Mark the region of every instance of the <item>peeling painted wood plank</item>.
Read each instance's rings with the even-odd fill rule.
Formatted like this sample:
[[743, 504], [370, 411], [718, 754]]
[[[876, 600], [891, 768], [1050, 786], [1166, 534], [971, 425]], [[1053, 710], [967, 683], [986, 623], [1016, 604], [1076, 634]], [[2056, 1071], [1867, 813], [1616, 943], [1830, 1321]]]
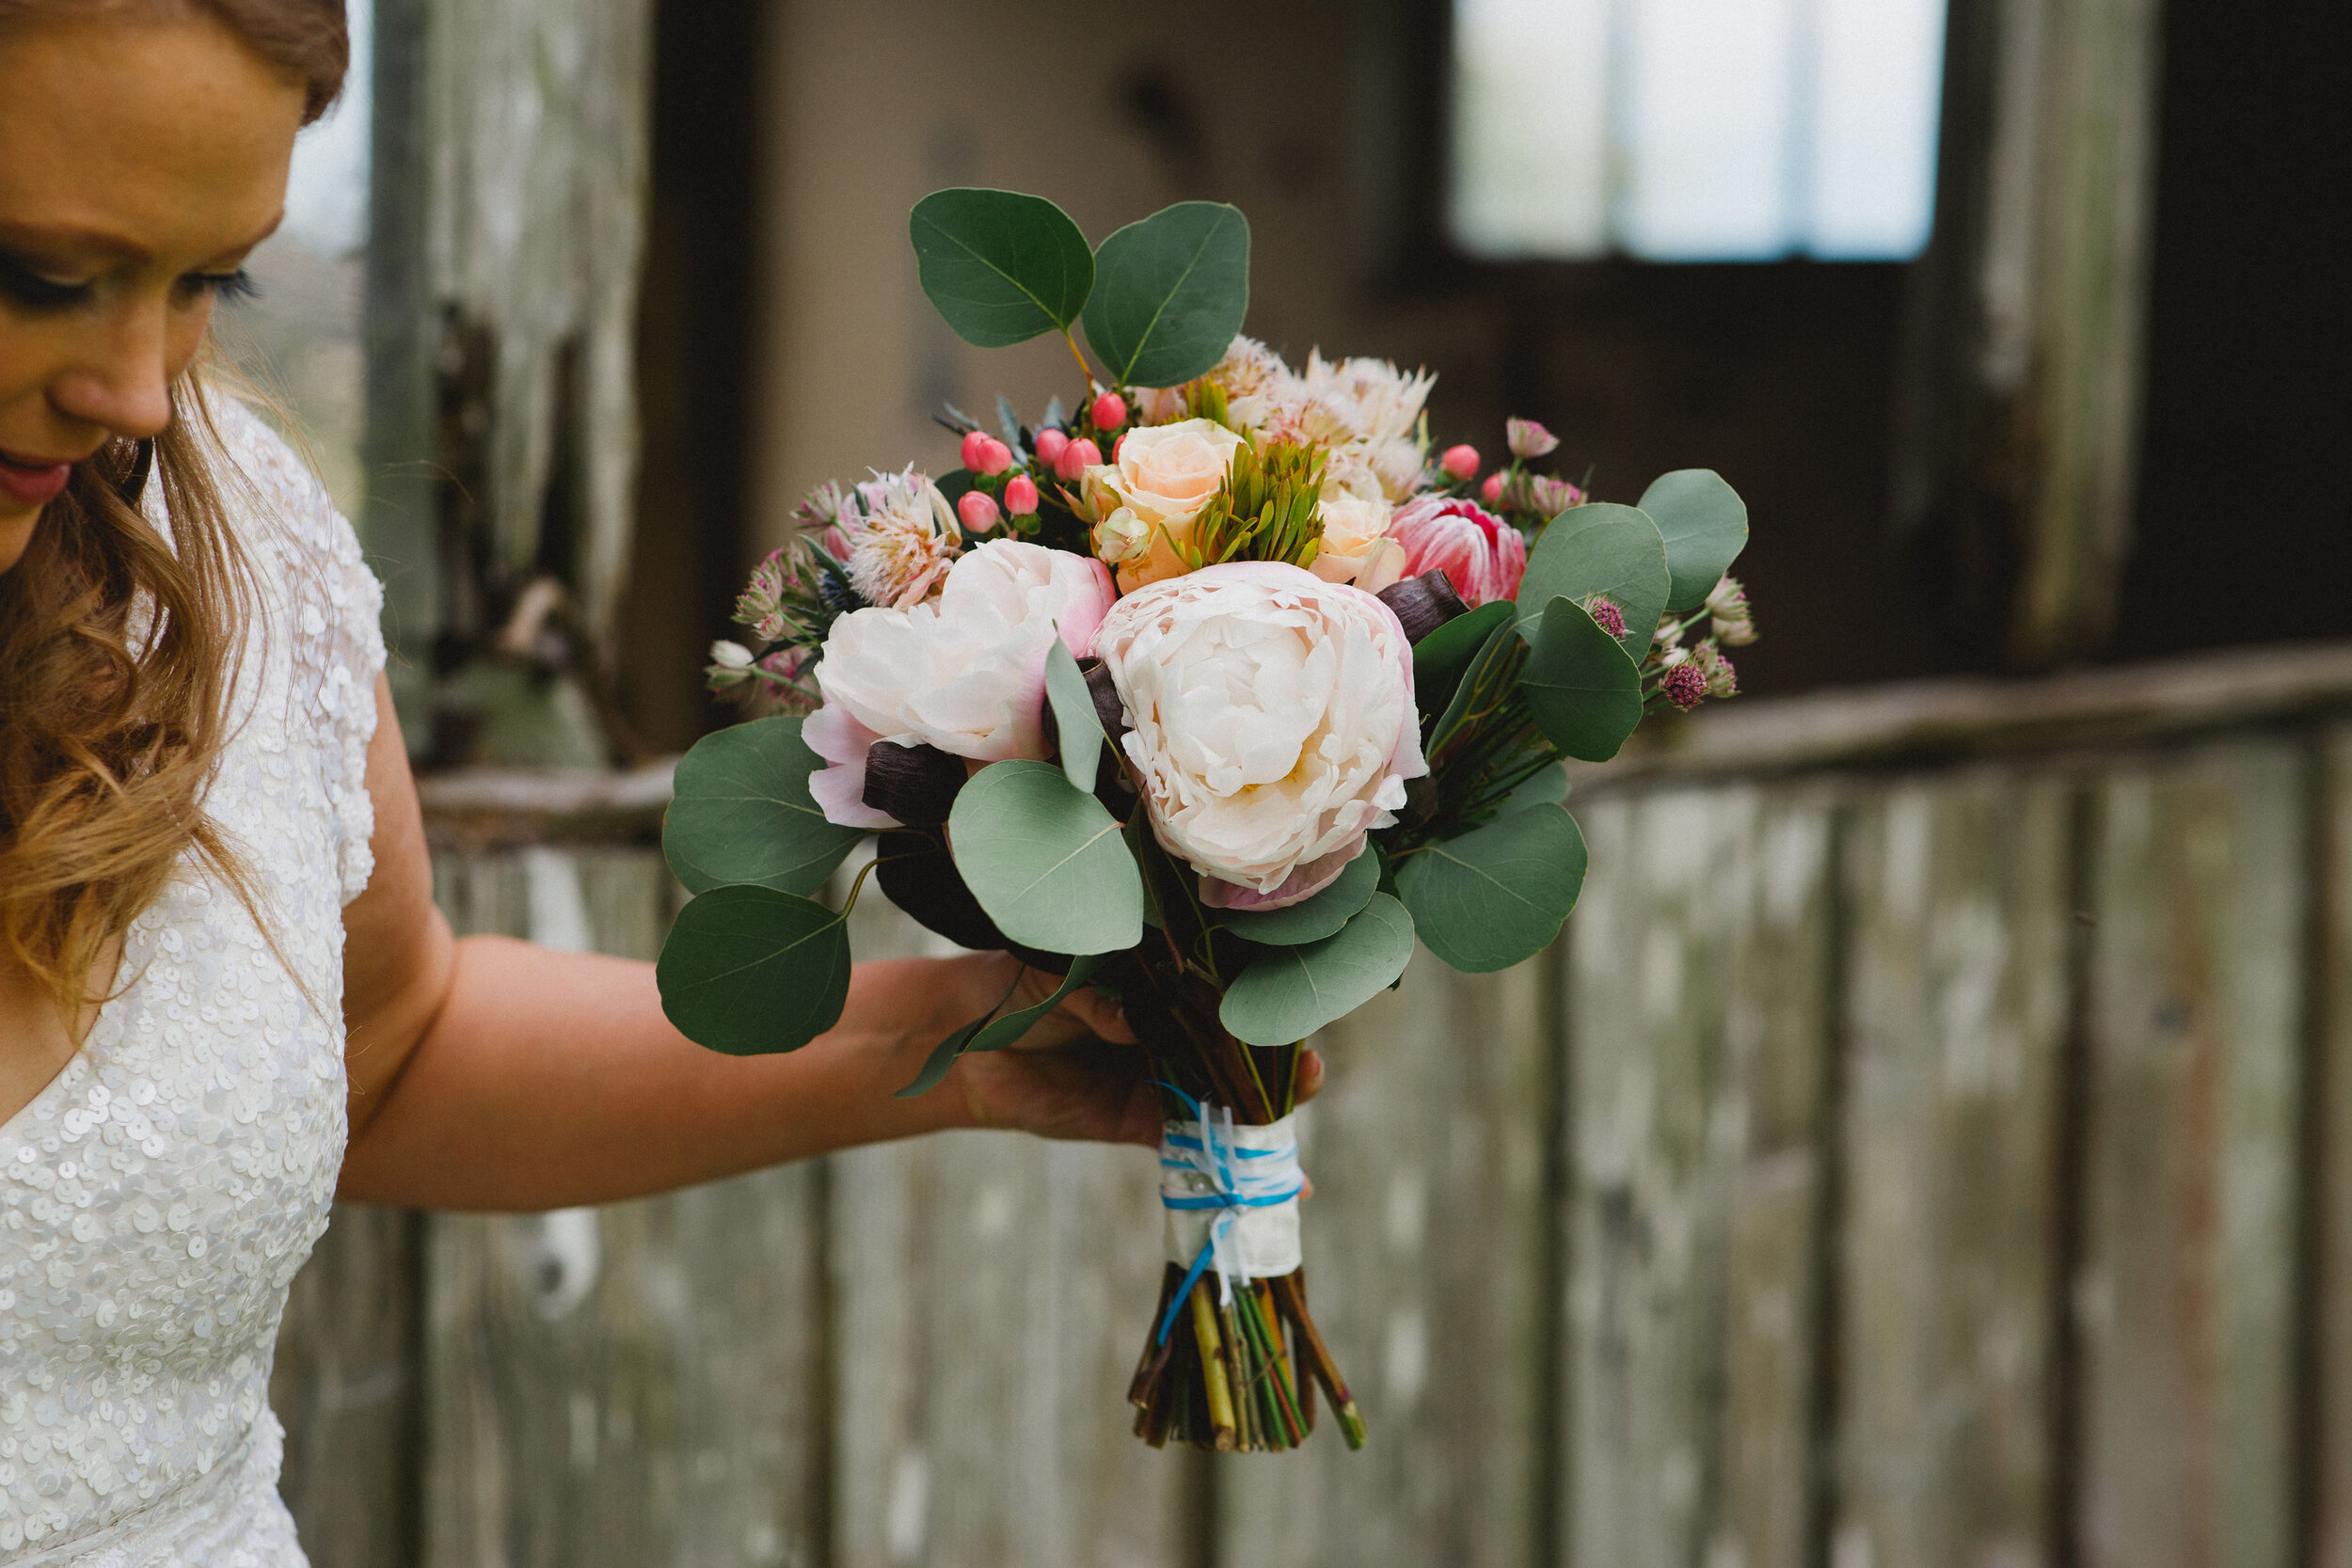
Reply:
[[1979, 1562], [2026, 1568], [2047, 1560], [2052, 1278], [2061, 1066], [2067, 1026], [2069, 782], [1981, 771], [1899, 784], [1857, 805], [1844, 859], [1851, 914], [1844, 1108], [1845, 1200], [1839, 1249], [1840, 1403], [1836, 1561], [1898, 1568]]
[[1553, 962], [1543, 957], [1500, 975], [1459, 975], [1422, 950], [1398, 990], [1319, 1036], [1332, 1073], [1326, 1092], [1302, 1114], [1302, 1160], [1317, 1189], [1305, 1212], [1306, 1270], [1315, 1316], [1371, 1428], [1368, 1448], [1349, 1453], [1327, 1420], [1299, 1454], [1216, 1459], [1219, 1561], [1270, 1560], [1334, 1568], [1375, 1561], [1509, 1566], [1526, 1562], [1552, 1487], [1539, 1470], [1541, 1428], [1560, 1418], [1555, 1390], [1542, 1386], [1545, 1249], [1557, 1243], [1545, 1196], [1545, 1153], [1556, 1085], [1549, 1055]]
[[422, 1216], [411, 1211], [363, 1205], [337, 1205], [329, 1228], [294, 1281], [277, 1343], [271, 1379], [271, 1403], [287, 1430], [281, 1489], [307, 1553], [320, 1568], [405, 1568], [416, 1560], [421, 1412]]
[[[1152, 1451], [1130, 1434], [1124, 1391], [1161, 1280], [1161, 1224], [1152, 1158], [1146, 1150], [1051, 1143], [1000, 1132], [961, 1132], [834, 1155], [828, 1163], [835, 1464], [832, 1562], [839, 1568], [936, 1564], [943, 1568], [1092, 1568], [1096, 1563], [1174, 1564], [1184, 1561], [1187, 1455]], [[852, 919], [852, 947], [861, 959], [955, 953], [886, 904], [870, 884]]]
[[1567, 1367], [1572, 1416], [1567, 1529], [1570, 1562], [1634, 1568], [1733, 1560], [1756, 1568], [1794, 1568], [1805, 1559], [1815, 1397], [1820, 1152], [1834, 799], [1821, 790], [1671, 791], [1597, 803], [1583, 814], [1597, 871], [1573, 923], [1567, 1011], [1573, 1149]]
[[[821, 1560], [825, 1451], [818, 1184], [809, 1167], [776, 1170], [640, 1202], [514, 1217], [435, 1216], [429, 1221], [424, 1561], [436, 1568], [807, 1562]], [[437, 863], [437, 892], [457, 928], [522, 935], [552, 946], [651, 958], [675, 907], [675, 889], [656, 851], [539, 849]]]
[[2086, 1251], [2074, 1290], [2082, 1348], [2084, 1433], [2077, 1532], [2090, 1568], [2285, 1567], [2293, 1552], [2294, 1330], [2303, 958], [2311, 847], [2304, 759], [2291, 745], [2246, 741], [2175, 763], [2120, 768], [2102, 785], [2088, 1090]]

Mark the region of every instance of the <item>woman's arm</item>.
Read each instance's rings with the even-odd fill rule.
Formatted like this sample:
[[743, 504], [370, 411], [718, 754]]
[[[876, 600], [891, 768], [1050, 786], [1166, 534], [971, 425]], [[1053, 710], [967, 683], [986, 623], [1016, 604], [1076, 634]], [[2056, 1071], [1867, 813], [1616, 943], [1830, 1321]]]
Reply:
[[896, 1100], [940, 1038], [999, 1001], [1018, 973], [1030, 1001], [1055, 985], [1002, 954], [858, 965], [840, 1025], [795, 1053], [740, 1059], [708, 1052], [682, 1037], [662, 1015], [651, 964], [544, 950], [504, 938], [454, 939], [434, 904], [421, 815], [386, 685], [378, 681], [379, 722], [367, 770], [376, 814], [374, 879], [345, 912], [352, 1137], [340, 1188], [344, 1197], [453, 1209], [528, 1211], [649, 1194], [846, 1147], [954, 1127], [1006, 1126], [1057, 1136], [1154, 1143], [1160, 1118], [1135, 1050], [1089, 1042], [1091, 1030], [1128, 1039], [1113, 1010], [1092, 996], [1041, 1023], [1035, 1037], [1051, 1049], [969, 1056], [930, 1095]]

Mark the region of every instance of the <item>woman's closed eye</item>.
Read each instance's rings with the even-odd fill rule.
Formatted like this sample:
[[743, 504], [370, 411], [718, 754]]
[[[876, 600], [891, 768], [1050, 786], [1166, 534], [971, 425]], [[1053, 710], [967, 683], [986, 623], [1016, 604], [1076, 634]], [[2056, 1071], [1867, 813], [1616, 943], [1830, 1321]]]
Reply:
[[[91, 281], [71, 281], [51, 277], [25, 260], [0, 253], [0, 293], [24, 310], [37, 313], [62, 311], [88, 303], [97, 290]], [[196, 271], [183, 275], [177, 281], [177, 291], [183, 298], [243, 299], [257, 295], [261, 289], [246, 268], [222, 271]]]
[[51, 277], [23, 259], [0, 252], [0, 293], [20, 308], [36, 313], [67, 309], [87, 302], [92, 295], [92, 286], [87, 282], [61, 280]]

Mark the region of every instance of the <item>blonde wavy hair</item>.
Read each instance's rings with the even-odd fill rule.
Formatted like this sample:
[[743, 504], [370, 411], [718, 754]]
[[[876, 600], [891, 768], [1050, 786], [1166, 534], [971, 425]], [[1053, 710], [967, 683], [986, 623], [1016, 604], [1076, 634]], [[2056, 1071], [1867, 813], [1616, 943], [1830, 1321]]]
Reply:
[[[256, 899], [232, 846], [204, 813], [203, 799], [230, 730], [230, 702], [254, 593], [251, 574], [222, 499], [228, 459], [213, 419], [205, 355], [173, 385], [171, 426], [151, 442], [117, 441], [76, 468], [66, 490], [46, 508], [20, 562], [0, 578], [0, 945], [51, 994], [78, 1036], [98, 958], [156, 896], [191, 849], [250, 907]], [[98, 10], [213, 16], [278, 71], [307, 87], [306, 124], [335, 101], [348, 65], [348, 34], [342, 0], [0, 0], [0, 27]], [[150, 524], [139, 504], [148, 486], [158, 487], [168, 529]]]

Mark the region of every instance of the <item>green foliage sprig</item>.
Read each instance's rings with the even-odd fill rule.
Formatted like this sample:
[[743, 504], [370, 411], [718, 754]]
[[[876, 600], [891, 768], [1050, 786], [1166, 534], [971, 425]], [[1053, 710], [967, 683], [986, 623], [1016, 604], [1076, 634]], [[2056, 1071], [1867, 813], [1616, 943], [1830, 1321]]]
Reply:
[[1319, 504], [1325, 452], [1321, 449], [1277, 438], [1261, 445], [1247, 437], [1235, 451], [1225, 481], [1199, 516], [1191, 542], [1173, 546], [1189, 568], [1245, 560], [1282, 562], [1303, 567], [1311, 565], [1319, 551], [1322, 531]]

